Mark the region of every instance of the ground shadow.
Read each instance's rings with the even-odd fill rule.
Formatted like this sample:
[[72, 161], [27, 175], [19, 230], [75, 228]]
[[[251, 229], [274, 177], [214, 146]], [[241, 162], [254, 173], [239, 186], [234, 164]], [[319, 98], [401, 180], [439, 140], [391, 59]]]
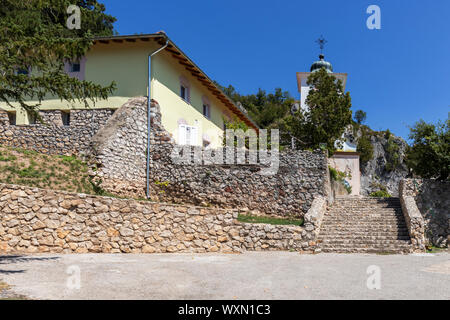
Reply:
[[[25, 262], [38, 261], [55, 260], [60, 259], [59, 257], [45, 257], [21, 255], [0, 255], [0, 266], [3, 265], [8, 265], [16, 263], [21, 263]], [[25, 270], [8, 270], [0, 269], [0, 274], [4, 274], [21, 273], [25, 272]]]

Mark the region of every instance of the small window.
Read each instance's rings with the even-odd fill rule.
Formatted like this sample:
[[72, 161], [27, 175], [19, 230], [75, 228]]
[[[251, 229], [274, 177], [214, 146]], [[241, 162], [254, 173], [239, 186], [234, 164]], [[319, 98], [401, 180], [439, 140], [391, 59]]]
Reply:
[[70, 126], [70, 112], [61, 112], [61, 117], [63, 125], [64, 126]]
[[180, 86], [180, 97], [188, 103], [190, 103], [190, 84], [188, 80], [188, 79], [183, 76], [180, 76], [179, 80]]
[[80, 72], [81, 68], [81, 66], [79, 62], [75, 62], [77, 63], [71, 63], [70, 66], [70, 72], [75, 73]]
[[208, 119], [210, 119], [210, 105], [208, 104], [203, 104], [203, 115]]
[[9, 124], [12, 125], [16, 125], [16, 112], [14, 111], [8, 111], [7, 113], [9, 121]]
[[180, 85], [180, 94], [181, 98], [188, 102], [189, 102], [189, 91], [188, 87], [184, 86], [185, 85]]

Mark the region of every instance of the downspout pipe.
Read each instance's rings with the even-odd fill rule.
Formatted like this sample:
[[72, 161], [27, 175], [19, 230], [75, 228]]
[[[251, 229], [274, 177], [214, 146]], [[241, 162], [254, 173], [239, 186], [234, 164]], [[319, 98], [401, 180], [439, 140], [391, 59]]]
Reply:
[[167, 47], [169, 43], [169, 40], [166, 36], [166, 43], [160, 48], [153, 52], [148, 55], [148, 88], [147, 111], [147, 146], [146, 169], [146, 194], [148, 200], [150, 197], [150, 144], [151, 122], [151, 77], [152, 73], [151, 66], [152, 57]]

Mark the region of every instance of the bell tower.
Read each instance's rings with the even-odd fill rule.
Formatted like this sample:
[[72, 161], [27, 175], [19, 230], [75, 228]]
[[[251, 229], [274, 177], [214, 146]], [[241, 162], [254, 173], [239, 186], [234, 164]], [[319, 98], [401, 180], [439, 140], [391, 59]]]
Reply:
[[320, 50], [319, 60], [313, 63], [310, 68], [310, 72], [297, 72], [297, 76], [298, 90], [300, 94], [300, 108], [305, 109], [307, 108], [306, 99], [310, 90], [310, 86], [307, 84], [307, 80], [310, 74], [318, 71], [323, 68], [329, 73], [342, 81], [344, 90], [346, 85], [347, 73], [333, 73], [333, 67], [331, 63], [325, 60], [325, 55], [324, 57], [323, 50], [325, 45], [328, 41], [321, 36], [316, 42], [319, 46]]

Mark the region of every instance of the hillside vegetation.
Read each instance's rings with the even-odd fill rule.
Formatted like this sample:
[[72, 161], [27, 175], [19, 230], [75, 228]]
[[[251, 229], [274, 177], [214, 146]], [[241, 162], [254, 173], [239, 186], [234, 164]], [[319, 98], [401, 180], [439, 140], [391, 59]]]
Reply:
[[91, 183], [89, 177], [87, 164], [78, 158], [71, 156], [52, 156], [38, 153], [34, 151], [4, 147], [0, 146], [0, 182], [3, 183], [23, 185], [48, 189], [64, 190], [65, 191], [92, 194], [96, 193], [96, 186]]

